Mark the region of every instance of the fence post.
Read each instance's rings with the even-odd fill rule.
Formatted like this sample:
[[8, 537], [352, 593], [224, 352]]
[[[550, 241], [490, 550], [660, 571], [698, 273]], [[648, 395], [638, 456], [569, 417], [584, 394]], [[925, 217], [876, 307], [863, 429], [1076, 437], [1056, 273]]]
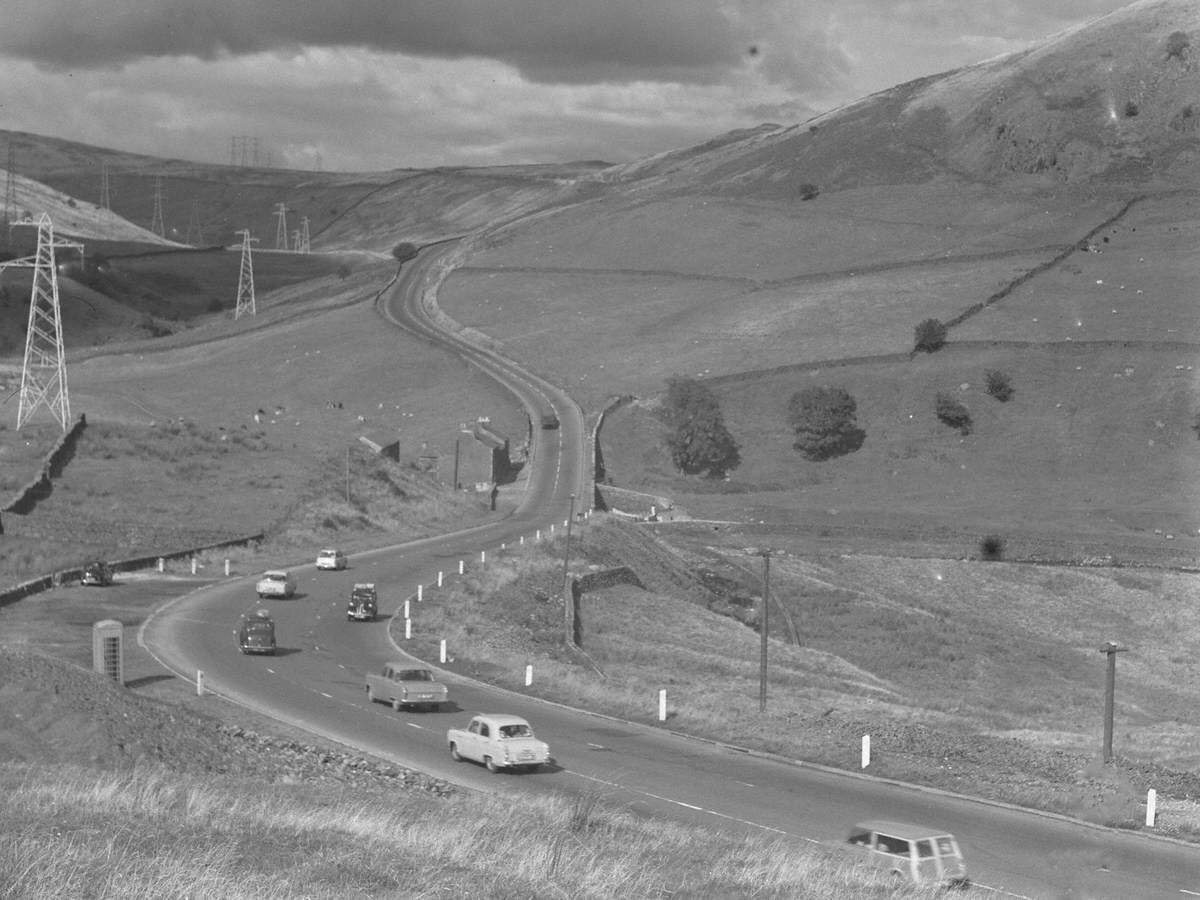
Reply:
[[1156, 815], [1156, 790], [1152, 788], [1147, 790], [1147, 799], [1145, 825], [1149, 828], [1154, 827]]
[[410, 617], [410, 602], [407, 598], [404, 602], [404, 617], [407, 621]]
[[197, 670], [196, 675], [196, 690], [197, 696], [203, 696], [205, 692], [205, 678], [203, 670]]
[[407, 640], [411, 639], [412, 629], [412, 620], [405, 618], [405, 639]]
[[447, 644], [446, 639], [441, 639], [440, 644], [440, 654], [439, 658], [441, 663], [445, 663], [447, 660]]
[[464, 560], [460, 559], [458, 565], [458, 573], [460, 576], [464, 574], [465, 570], [465, 565]]
[[195, 556], [191, 556], [191, 574], [194, 575], [197, 573], [197, 561]]
[[659, 721], [665, 721], [667, 713], [666, 704], [666, 689], [660, 689], [659, 694], [659, 704], [658, 715]]
[[861, 768], [866, 769], [870, 763], [871, 743], [870, 734], [865, 734], [862, 736], [861, 757]]
[[437, 578], [437, 587], [440, 588], [443, 586], [443, 571], [439, 570]]
[[227, 578], [230, 575], [231, 569], [230, 559], [225, 557], [224, 564], [224, 573]]
[[418, 603], [422, 602], [423, 598], [423, 585], [419, 583], [417, 591], [417, 599]]
[[525, 685], [529, 687], [532, 683], [533, 672], [533, 668], [532, 664], [527, 664], [525, 670]]

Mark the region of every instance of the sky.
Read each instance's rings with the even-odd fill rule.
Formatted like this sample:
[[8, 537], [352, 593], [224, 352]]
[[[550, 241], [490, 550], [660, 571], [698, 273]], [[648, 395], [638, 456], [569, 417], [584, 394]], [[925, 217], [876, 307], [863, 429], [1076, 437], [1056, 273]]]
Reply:
[[136, 153], [217, 163], [256, 160], [285, 168], [351, 171], [601, 160], [615, 164], [691, 145], [731, 130], [768, 122], [794, 124], [899, 83], [1009, 53], [1128, 5], [1126, 0], [323, 0], [5, 0], [0, 35], [0, 129], [32, 132]]

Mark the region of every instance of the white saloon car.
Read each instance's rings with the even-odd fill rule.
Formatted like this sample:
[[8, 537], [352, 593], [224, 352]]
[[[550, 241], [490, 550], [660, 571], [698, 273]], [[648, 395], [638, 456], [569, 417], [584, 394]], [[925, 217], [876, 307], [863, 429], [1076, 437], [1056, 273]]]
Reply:
[[286, 599], [292, 597], [296, 591], [296, 584], [290, 573], [284, 570], [267, 570], [256, 583], [256, 592], [260, 598], [272, 597]]
[[316, 560], [316, 568], [322, 570], [341, 570], [346, 568], [348, 563], [347, 557], [342, 551], [335, 549], [322, 549], [318, 554]]

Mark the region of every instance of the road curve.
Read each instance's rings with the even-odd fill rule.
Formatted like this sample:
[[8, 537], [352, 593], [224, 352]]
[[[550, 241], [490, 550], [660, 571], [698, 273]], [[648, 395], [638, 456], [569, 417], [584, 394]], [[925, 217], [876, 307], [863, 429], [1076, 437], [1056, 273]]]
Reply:
[[[168, 668], [189, 679], [202, 669], [208, 688], [241, 704], [383, 758], [474, 788], [522, 793], [594, 793], [633, 810], [721, 828], [823, 844], [840, 840], [851, 822], [865, 817], [932, 822], [959, 835], [975, 881], [1012, 896], [1035, 898], [1181, 898], [1200, 895], [1200, 849], [806, 765], [681, 736], [650, 725], [625, 722], [565, 708], [448, 674], [452, 704], [442, 713], [399, 713], [365, 699], [364, 674], [403, 652], [390, 640], [386, 622], [354, 623], [344, 619], [345, 599], [354, 581], [373, 581], [380, 586], [382, 616], [395, 615], [418, 586], [477, 563], [481, 550], [491, 550], [565, 517], [572, 490], [583, 496], [584, 440], [582, 416], [569, 398], [499, 356], [450, 335], [451, 348], [510, 386], [528, 404], [548, 401], [558, 410], [561, 429], [535, 432], [535, 461], [523, 501], [505, 520], [457, 533], [355, 555], [347, 572], [317, 572], [311, 564], [295, 567], [300, 593], [289, 601], [257, 601], [251, 579], [236, 579], [171, 601], [146, 621], [139, 639]], [[482, 709], [526, 715], [550, 746], [557, 765], [534, 775], [492, 775], [479, 767], [449, 760], [444, 730]], [[275, 657], [245, 657], [237, 651], [233, 630], [242, 611], [267, 604], [277, 622], [281, 653]], [[431, 340], [441, 340], [417, 297], [429, 270], [417, 265], [399, 281], [386, 301], [392, 319]], [[421, 628], [420, 604], [410, 603], [415, 631]], [[438, 263], [429, 253], [423, 265]]]

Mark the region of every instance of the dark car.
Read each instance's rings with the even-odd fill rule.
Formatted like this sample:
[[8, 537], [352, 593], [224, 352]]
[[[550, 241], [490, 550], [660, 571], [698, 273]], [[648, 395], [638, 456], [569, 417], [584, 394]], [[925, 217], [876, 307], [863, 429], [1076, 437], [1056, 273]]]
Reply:
[[347, 609], [347, 620], [374, 621], [378, 613], [378, 604], [377, 595], [374, 583], [360, 583], [353, 586]]
[[238, 632], [238, 643], [243, 654], [258, 654], [275, 655], [276, 649], [275, 626], [268, 612], [260, 609], [252, 615], [243, 616]]
[[103, 561], [96, 561], [86, 565], [83, 570], [81, 580], [82, 585], [99, 586], [108, 586], [113, 584], [113, 575], [111, 567]]

